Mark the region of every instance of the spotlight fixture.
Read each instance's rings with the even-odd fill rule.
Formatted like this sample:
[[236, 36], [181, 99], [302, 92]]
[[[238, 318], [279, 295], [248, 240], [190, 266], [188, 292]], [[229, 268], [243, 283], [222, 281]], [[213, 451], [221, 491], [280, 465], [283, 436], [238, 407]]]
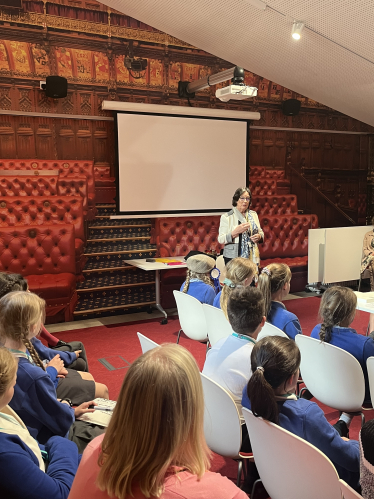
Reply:
[[294, 21], [292, 29], [292, 36], [295, 40], [299, 40], [301, 37], [301, 33], [303, 29], [305, 24], [302, 22], [298, 21]]

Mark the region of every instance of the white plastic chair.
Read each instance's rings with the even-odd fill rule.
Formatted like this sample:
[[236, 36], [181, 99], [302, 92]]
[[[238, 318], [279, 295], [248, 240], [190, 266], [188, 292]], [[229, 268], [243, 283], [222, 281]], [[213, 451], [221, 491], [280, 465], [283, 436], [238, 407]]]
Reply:
[[267, 322], [266, 321], [263, 327], [257, 337], [257, 341], [258, 341], [265, 337], [272, 336], [279, 336], [288, 338], [288, 336], [282, 330], [275, 326]]
[[229, 322], [226, 318], [223, 311], [220, 309], [207, 304], [203, 304], [203, 310], [205, 315], [207, 327], [207, 331], [210, 345], [212, 346], [218, 341], [223, 338], [230, 336], [233, 332]]
[[344, 499], [362, 499], [362, 496], [349, 486], [345, 481], [340, 479], [339, 482], [342, 494]]
[[204, 342], [208, 340], [207, 327], [204, 311], [201, 302], [195, 298], [185, 293], [174, 290], [173, 293], [176, 301], [181, 328], [178, 333], [177, 342], [178, 344], [179, 342], [181, 332], [183, 331], [185, 335], [194, 340]]
[[142, 351], [143, 354], [152, 349], [159, 346], [159, 344], [148, 338], [142, 334], [138, 332], [137, 333], [138, 339], [139, 339]]
[[[341, 493], [338, 475], [333, 464], [324, 454], [311, 444], [284, 429], [279, 426], [254, 416], [248, 409], [243, 408], [243, 414], [250, 437], [253, 453], [258, 471], [264, 486], [271, 499], [341, 499]], [[257, 481], [254, 485], [251, 496], [255, 496]]]
[[225, 389], [203, 374], [201, 374], [201, 378], [203, 387], [205, 407], [204, 418], [204, 435], [209, 448], [214, 452], [223, 456], [231, 458], [238, 461], [238, 466], [237, 485], [240, 486], [242, 470], [242, 460], [245, 458], [253, 460], [252, 454], [240, 454], [242, 442], [242, 433], [240, 416], [235, 402], [229, 393]]
[[295, 339], [301, 353], [301, 364], [300, 368], [304, 382], [309, 391], [322, 403], [343, 412], [357, 413], [361, 415], [362, 425], [365, 420], [362, 406], [365, 395], [365, 384], [362, 369], [356, 358], [344, 350], [325, 342], [299, 334]]

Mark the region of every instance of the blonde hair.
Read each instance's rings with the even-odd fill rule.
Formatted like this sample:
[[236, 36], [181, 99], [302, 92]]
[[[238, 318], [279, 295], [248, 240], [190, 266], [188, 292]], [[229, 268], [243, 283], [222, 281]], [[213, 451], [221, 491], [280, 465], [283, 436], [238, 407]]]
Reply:
[[220, 300], [220, 305], [227, 319], [228, 318], [227, 311], [227, 303], [230, 295], [233, 290], [237, 286], [242, 284], [245, 280], [251, 276], [255, 275], [257, 272], [257, 267], [252, 261], [247, 258], [238, 257], [233, 259], [227, 264], [226, 269], [226, 278], [230, 280], [233, 285], [224, 285], [222, 289]]
[[149, 351], [140, 357], [130, 366], [126, 376], [111, 420], [104, 437], [98, 463], [101, 468], [97, 480], [98, 488], [109, 495], [122, 499], [133, 494], [133, 487], [138, 485], [145, 497], [158, 496], [162, 494], [165, 475], [170, 466], [181, 466], [200, 478], [209, 467], [210, 452], [205, 441], [203, 428], [204, 402], [200, 374], [195, 360], [191, 354], [181, 346], [173, 344], [166, 344]]
[[319, 315], [322, 320], [321, 328], [319, 334], [321, 341], [330, 342], [332, 327], [348, 321], [348, 325], [353, 321], [356, 310], [357, 298], [354, 292], [350, 288], [339, 286], [332, 286], [325, 291], [322, 297], [319, 310]]
[[35, 364], [45, 370], [44, 366], [29, 338], [32, 327], [44, 321], [45, 309], [45, 301], [35, 294], [24, 291], [15, 291], [7, 294], [0, 299], [0, 337], [10, 339], [17, 342], [22, 342], [29, 352]]
[[187, 293], [191, 279], [196, 278], [207, 284], [213, 288], [215, 290], [214, 285], [209, 275], [194, 272], [188, 269], [187, 272], [185, 284], [182, 291], [183, 293]]
[[18, 365], [16, 358], [4, 347], [0, 347], [0, 398], [2, 398], [5, 393], [10, 386], [15, 376], [17, 371]]
[[267, 318], [271, 308], [272, 295], [279, 291], [286, 283], [290, 282], [292, 275], [290, 268], [286, 264], [280, 263], [273, 263], [268, 265], [264, 268], [259, 276], [258, 282], [258, 286], [263, 295], [265, 302], [265, 314]]

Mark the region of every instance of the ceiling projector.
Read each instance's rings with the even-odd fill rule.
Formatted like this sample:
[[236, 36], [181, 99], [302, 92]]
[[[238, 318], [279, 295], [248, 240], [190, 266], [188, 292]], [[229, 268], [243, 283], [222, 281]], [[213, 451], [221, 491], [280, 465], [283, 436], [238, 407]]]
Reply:
[[257, 96], [257, 87], [251, 87], [243, 85], [229, 85], [229, 86], [222, 88], [216, 90], [216, 96], [220, 101], [226, 102], [232, 99], [235, 100], [240, 100], [249, 98]]

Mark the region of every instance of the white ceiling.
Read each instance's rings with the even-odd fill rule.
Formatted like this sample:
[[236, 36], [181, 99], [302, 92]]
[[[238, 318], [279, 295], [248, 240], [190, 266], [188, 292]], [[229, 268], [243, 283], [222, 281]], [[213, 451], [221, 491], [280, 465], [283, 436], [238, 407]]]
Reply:
[[[250, 0], [104, 0], [103, 3], [136, 19], [205, 51], [246, 69], [352, 117], [374, 126], [374, 0], [265, 0], [266, 10], [260, 10], [250, 4]], [[306, 22], [301, 41], [292, 40], [291, 33], [293, 19]]]

